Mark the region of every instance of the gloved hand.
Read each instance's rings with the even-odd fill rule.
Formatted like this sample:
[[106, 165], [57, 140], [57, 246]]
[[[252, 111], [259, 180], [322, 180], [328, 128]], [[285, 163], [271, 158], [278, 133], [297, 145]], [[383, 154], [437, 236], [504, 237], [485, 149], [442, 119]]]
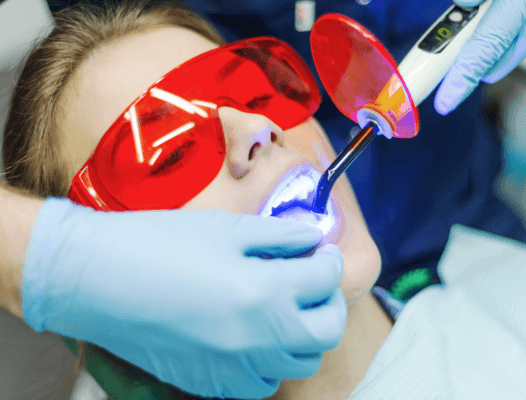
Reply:
[[314, 228], [270, 218], [237, 215], [213, 210], [103, 213], [75, 205], [66, 200], [48, 199], [40, 212], [32, 232], [26, 257], [22, 289], [24, 320], [36, 331], [47, 330], [96, 344], [185, 391], [210, 397], [260, 398], [268, 396], [277, 390], [280, 379], [303, 378], [315, 373], [321, 364], [321, 353], [336, 346], [344, 330], [347, 312], [342, 292], [337, 286], [344, 265], [341, 254], [335, 245], [322, 246], [310, 257], [282, 259], [307, 252], [322, 239], [321, 231]]
[[[526, 56], [526, 0], [494, 0], [490, 6], [470, 39], [466, 42], [454, 64], [444, 79], [435, 98], [435, 108], [440, 114], [445, 115], [456, 108], [476, 87], [481, 79], [488, 83], [493, 83], [505, 76], [521, 62]], [[481, 4], [484, 0], [455, 0], [455, 3], [462, 7], [473, 7]]]

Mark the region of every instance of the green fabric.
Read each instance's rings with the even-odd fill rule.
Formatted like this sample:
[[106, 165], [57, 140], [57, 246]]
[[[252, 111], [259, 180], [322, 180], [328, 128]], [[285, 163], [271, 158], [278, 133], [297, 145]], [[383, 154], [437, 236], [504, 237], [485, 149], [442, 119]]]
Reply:
[[[112, 400], [173, 400], [195, 398], [195, 397], [187, 395], [174, 387], [160, 381], [153, 376], [97, 347], [94, 347], [88, 344], [86, 347], [86, 360], [85, 367], [87, 370]], [[73, 338], [62, 337], [74, 354], [78, 353], [77, 343]]]
[[439, 283], [439, 281], [435, 279], [430, 268], [418, 268], [405, 273], [396, 280], [389, 289], [389, 292], [402, 301], [406, 301], [425, 288], [431, 285]]

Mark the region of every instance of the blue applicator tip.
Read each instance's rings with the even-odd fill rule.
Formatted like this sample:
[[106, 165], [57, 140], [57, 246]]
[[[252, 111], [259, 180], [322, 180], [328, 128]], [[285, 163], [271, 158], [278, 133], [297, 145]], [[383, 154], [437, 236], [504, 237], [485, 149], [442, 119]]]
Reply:
[[350, 165], [372, 140], [377, 134], [379, 130], [375, 123], [370, 122], [365, 125], [338, 156], [322, 175], [318, 183], [312, 208], [315, 213], [324, 214], [326, 209], [332, 187], [338, 178]]

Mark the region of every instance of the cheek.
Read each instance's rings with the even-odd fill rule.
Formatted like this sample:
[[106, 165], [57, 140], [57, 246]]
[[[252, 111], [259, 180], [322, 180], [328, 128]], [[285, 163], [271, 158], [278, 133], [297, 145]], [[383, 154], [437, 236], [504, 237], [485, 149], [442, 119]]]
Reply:
[[227, 183], [224, 175], [224, 165], [217, 177], [204, 189], [196, 196], [183, 206], [182, 209], [218, 209], [226, 211], [235, 212], [233, 202], [229, 201], [231, 190], [226, 190], [225, 186]]
[[377, 247], [370, 235], [352, 192], [346, 188], [343, 181], [336, 183], [334, 190], [334, 197], [340, 212], [340, 230], [338, 238], [334, 242], [341, 250], [344, 260], [345, 266], [341, 277], [340, 286], [349, 304], [361, 297], [369, 291], [378, 278], [381, 268], [381, 258]]
[[330, 164], [328, 156], [323, 149], [323, 144], [319, 138], [321, 134], [318, 133], [306, 122], [295, 127], [285, 131], [285, 135], [284, 146], [288, 149], [302, 156], [311, 162], [321, 171], [325, 170]]
[[232, 178], [225, 161], [220, 172], [212, 182], [196, 196], [182, 207], [182, 209], [216, 209], [234, 213], [255, 214], [257, 210], [255, 203], [256, 196], [247, 197], [248, 187], [244, 184], [243, 180], [237, 180]]
[[102, 135], [95, 135], [87, 129], [84, 130], [72, 128], [67, 130], [61, 129], [61, 135], [62, 139], [60, 145], [61, 151], [68, 167], [69, 178], [72, 179], [76, 173], [80, 170], [95, 149]]
[[[345, 266], [339, 285], [343, 292], [349, 304], [361, 297], [368, 292], [377, 280], [381, 270], [381, 258], [377, 246], [369, 235], [365, 227], [357, 226], [349, 232], [345, 232], [339, 244], [341, 250], [344, 258]], [[341, 245], [342, 242], [346, 244]]]

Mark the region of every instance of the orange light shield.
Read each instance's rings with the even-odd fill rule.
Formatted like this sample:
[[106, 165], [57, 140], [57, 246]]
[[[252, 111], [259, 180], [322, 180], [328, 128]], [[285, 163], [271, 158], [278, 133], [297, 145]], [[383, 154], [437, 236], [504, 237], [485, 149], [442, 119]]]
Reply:
[[391, 126], [395, 138], [410, 138], [417, 135], [419, 128], [419, 118], [417, 109], [391, 55], [376, 37], [356, 21], [339, 14], [326, 14], [317, 20], [311, 31], [311, 49], [316, 68], [323, 84], [334, 103], [343, 114], [358, 123], [357, 112], [364, 108], [368, 108], [380, 114]]

